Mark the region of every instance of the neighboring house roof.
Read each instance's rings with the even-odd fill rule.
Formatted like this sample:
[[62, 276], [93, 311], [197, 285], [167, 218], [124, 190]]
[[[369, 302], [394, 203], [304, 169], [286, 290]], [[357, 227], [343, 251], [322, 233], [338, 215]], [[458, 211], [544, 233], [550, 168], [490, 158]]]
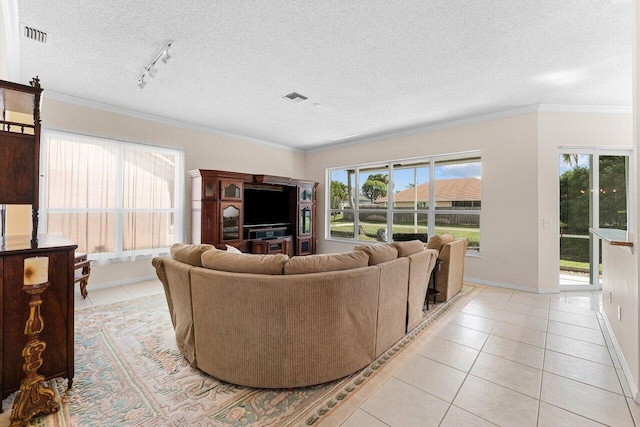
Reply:
[[[435, 189], [435, 201], [466, 201], [481, 200], [481, 180], [476, 178], [459, 178], [457, 179], [436, 180]], [[416, 189], [409, 188], [393, 194], [394, 202], [413, 201], [414, 199], [415, 190], [417, 189], [417, 201], [429, 201], [430, 183], [416, 185]], [[375, 202], [380, 203], [384, 203], [388, 201], [388, 197], [382, 197]]]

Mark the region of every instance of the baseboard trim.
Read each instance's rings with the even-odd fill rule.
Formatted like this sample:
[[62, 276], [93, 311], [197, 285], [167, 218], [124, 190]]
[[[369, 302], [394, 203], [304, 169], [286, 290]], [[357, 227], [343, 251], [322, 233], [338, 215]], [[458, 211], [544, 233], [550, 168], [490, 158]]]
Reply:
[[631, 371], [627, 362], [622, 352], [618, 342], [608, 319], [605, 312], [602, 310], [600, 312], [604, 321], [605, 326], [613, 344], [613, 348], [620, 363], [623, 371], [625, 375], [625, 380], [626, 380], [632, 395], [635, 402], [640, 402], [640, 395], [638, 385], [635, 381], [632, 375]]
[[474, 278], [464, 277], [464, 282], [474, 283], [491, 286], [528, 292], [541, 294], [552, 293], [556, 293], [560, 291], [543, 289], [545, 290], [534, 289], [527, 287], [505, 283], [490, 281], [479, 279]]
[[[89, 283], [87, 288], [89, 291], [94, 290], [113, 288], [114, 287], [131, 284], [155, 279], [157, 278], [154, 274], [149, 276], [145, 276], [122, 280], [109, 282], [105, 282], [96, 284]], [[74, 294], [79, 295], [80, 293], [80, 287], [76, 288]]]

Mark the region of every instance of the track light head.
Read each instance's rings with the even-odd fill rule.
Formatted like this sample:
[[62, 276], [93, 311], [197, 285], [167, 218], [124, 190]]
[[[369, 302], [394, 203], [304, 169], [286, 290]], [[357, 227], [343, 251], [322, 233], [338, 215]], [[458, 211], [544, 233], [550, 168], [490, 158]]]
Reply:
[[157, 74], [158, 70], [156, 67], [156, 65], [160, 59], [165, 65], [171, 57], [169, 50], [171, 48], [173, 41], [167, 43], [163, 49], [158, 53], [154, 59], [149, 65], [144, 68], [142, 73], [137, 80], [137, 84], [140, 89], [144, 88], [148, 82], [144, 80], [146, 76], [153, 78]]

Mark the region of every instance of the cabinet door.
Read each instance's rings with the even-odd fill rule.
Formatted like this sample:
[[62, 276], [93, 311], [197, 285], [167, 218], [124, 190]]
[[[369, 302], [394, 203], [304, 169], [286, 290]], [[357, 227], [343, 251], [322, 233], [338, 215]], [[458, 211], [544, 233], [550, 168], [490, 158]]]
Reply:
[[298, 235], [311, 235], [313, 232], [313, 204], [299, 204], [298, 207]]
[[217, 241], [216, 230], [217, 219], [216, 202], [208, 202], [206, 203], [202, 203], [201, 233], [201, 243], [213, 244]]
[[222, 202], [220, 205], [220, 241], [233, 241], [242, 239], [242, 203], [234, 202]]
[[297, 243], [298, 248], [297, 255], [309, 255], [314, 253], [313, 243], [313, 239], [310, 235], [310, 237], [298, 238], [297, 241], [298, 245]]
[[314, 194], [313, 187], [300, 186], [299, 188], [298, 186], [298, 202], [301, 203], [312, 203], [315, 201], [314, 198]]
[[202, 199], [217, 199], [216, 188], [217, 179], [210, 177], [202, 177]]
[[220, 182], [220, 200], [232, 200], [241, 201], [243, 198], [243, 181], [234, 181], [221, 179]]

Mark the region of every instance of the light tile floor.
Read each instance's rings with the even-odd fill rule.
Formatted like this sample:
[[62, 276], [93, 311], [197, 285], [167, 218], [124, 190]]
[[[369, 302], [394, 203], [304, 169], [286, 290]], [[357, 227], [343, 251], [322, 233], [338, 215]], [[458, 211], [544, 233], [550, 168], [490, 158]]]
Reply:
[[[606, 332], [598, 309], [601, 304], [601, 292], [563, 292], [552, 295], [535, 294], [498, 288], [486, 287], [420, 349], [384, 384], [343, 423], [342, 427], [379, 426], [602, 426], [640, 426], [640, 407], [633, 402], [622, 369]], [[111, 288], [90, 290], [87, 300], [76, 294], [76, 310], [164, 292], [158, 279]]]
[[162, 284], [158, 279], [139, 282], [107, 288], [95, 289], [88, 288], [88, 296], [84, 300], [79, 293], [75, 293], [75, 310], [79, 310], [85, 308], [129, 300], [135, 298], [163, 293]]
[[384, 384], [343, 423], [342, 427], [379, 426], [602, 426], [640, 426], [640, 407], [631, 399], [628, 385], [613, 349], [600, 314], [601, 292], [563, 292], [552, 295], [535, 294], [498, 288], [486, 287], [420, 349]]

